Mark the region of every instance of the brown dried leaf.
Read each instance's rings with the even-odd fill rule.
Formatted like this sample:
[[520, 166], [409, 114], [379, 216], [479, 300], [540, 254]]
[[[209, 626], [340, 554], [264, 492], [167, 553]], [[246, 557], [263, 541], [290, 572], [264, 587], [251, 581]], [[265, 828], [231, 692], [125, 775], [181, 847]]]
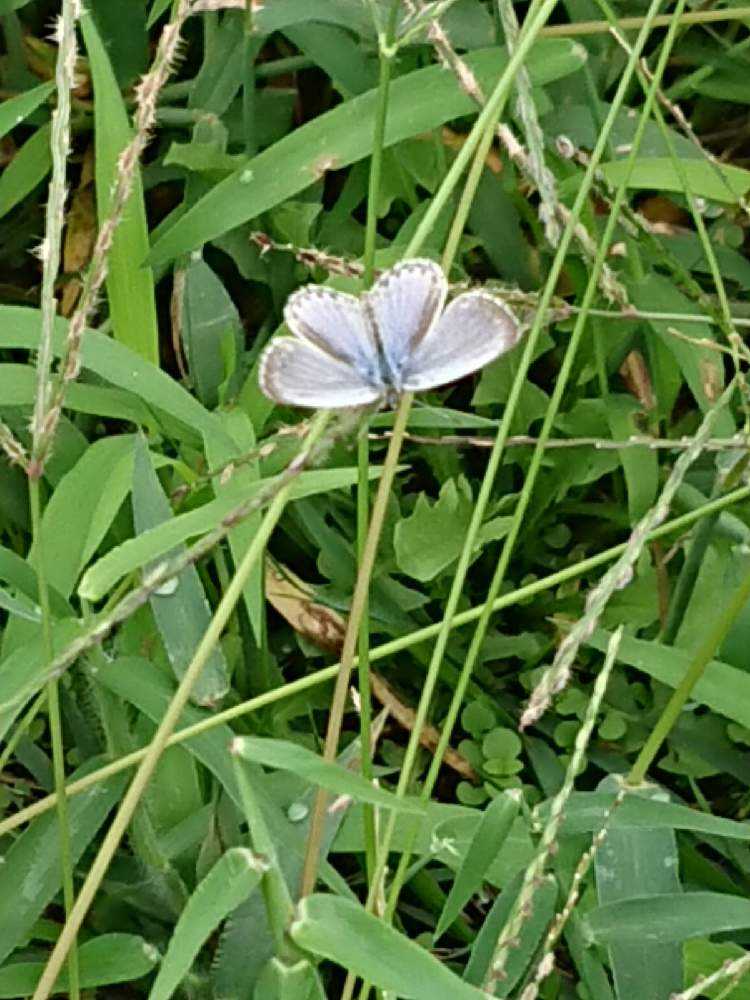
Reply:
[[652, 411], [656, 405], [651, 378], [644, 358], [640, 351], [632, 350], [626, 357], [619, 370], [629, 392], [636, 398], [646, 411]]
[[338, 653], [342, 646], [347, 623], [339, 614], [327, 606], [315, 601], [312, 589], [286, 567], [280, 567], [267, 558], [265, 591], [267, 600], [297, 632], [319, 647], [329, 652]]
[[[386, 707], [393, 718], [405, 729], [410, 732], [414, 729], [415, 712], [401, 701], [381, 675], [371, 672], [371, 688], [374, 696]], [[478, 781], [478, 776], [468, 761], [456, 751], [449, 747], [445, 751], [444, 763], [466, 779], [474, 782]], [[432, 753], [436, 750], [440, 737], [440, 731], [432, 725], [425, 725], [422, 730], [420, 738], [420, 744]]]
[[94, 193], [91, 186], [77, 189], [72, 197], [67, 215], [63, 257], [63, 271], [68, 274], [81, 272], [90, 261], [97, 232], [97, 220]]

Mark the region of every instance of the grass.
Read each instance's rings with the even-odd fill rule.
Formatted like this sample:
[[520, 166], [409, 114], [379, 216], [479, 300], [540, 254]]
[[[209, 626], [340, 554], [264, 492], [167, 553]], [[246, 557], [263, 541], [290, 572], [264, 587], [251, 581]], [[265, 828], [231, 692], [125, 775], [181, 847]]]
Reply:
[[[42, 0], [5, 10], [1, 119], [8, 159], [0, 180], [3, 302], [0, 306], [0, 795], [0, 997], [285, 998], [650, 998], [747, 995], [749, 689], [745, 681], [749, 594], [748, 329], [747, 9], [652, 2], [646, 10], [595, 0], [582, 18], [554, 0], [356, 3], [322, 6], [316, 21], [292, 4], [136, 3], [127, 22], [111, 19], [105, 4]], [[399, 402], [393, 412], [306, 413], [271, 403], [258, 388], [258, 359], [292, 290], [310, 281], [357, 293], [399, 259], [436, 258], [454, 286], [483, 285], [517, 311], [522, 343], [473, 377]]]

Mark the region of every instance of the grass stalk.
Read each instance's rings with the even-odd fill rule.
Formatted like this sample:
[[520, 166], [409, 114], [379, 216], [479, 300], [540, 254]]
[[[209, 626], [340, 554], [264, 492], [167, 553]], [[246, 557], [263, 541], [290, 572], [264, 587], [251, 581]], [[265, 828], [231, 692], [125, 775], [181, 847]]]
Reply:
[[[63, 900], [66, 916], [69, 920], [74, 907], [75, 897], [68, 803], [65, 778], [65, 753], [57, 679], [50, 679], [46, 685], [45, 691], [51, 739], [53, 772], [57, 818], [57, 834], [62, 878]], [[42, 634], [45, 659], [49, 664], [53, 657], [52, 620], [45, 563], [40, 496], [40, 485], [38, 479], [29, 478], [28, 483], [34, 551], [37, 575]], [[79, 1000], [80, 994], [78, 956], [76, 935], [72, 935], [67, 956], [70, 995], [73, 1000]]]
[[257, 151], [256, 132], [256, 70], [255, 63], [258, 50], [258, 42], [253, 33], [253, 0], [246, 0], [246, 5], [244, 21], [242, 104], [245, 153], [248, 158], [253, 157]]
[[[96, 855], [70, 914], [52, 951], [34, 994], [33, 1000], [47, 1000], [70, 948], [152, 775], [188, 701], [192, 690], [242, 595], [248, 576], [263, 553], [268, 540], [286, 505], [292, 481], [287, 480], [271, 503], [251, 543], [239, 564], [229, 587], [221, 598], [210, 624], [203, 636], [184, 675], [177, 688]], [[289, 467], [301, 471], [317, 444], [330, 418], [330, 413], [322, 412], [317, 417], [303, 448]]]
[[[685, 12], [680, 15], [678, 27], [684, 27], [701, 24], [711, 24], [729, 21], [742, 21], [750, 18], [750, 6], [743, 7], [700, 10]], [[607, 34], [611, 31], [611, 24], [606, 20], [593, 20], [574, 23], [549, 26], [542, 31], [544, 37], [578, 37], [586, 35]], [[652, 28], [668, 27], [673, 22], [673, 15], [667, 14], [650, 19], [648, 15], [624, 17], [617, 20], [619, 30], [640, 30], [646, 22], [650, 22]]]
[[45, 413], [34, 442], [34, 454], [29, 465], [29, 475], [37, 478], [41, 476], [52, 449], [56, 430], [61, 416], [68, 385], [78, 377], [81, 363], [81, 344], [87, 325], [95, 310], [99, 293], [107, 276], [109, 255], [115, 232], [122, 218], [132, 191], [133, 182], [143, 152], [148, 144], [156, 118], [159, 93], [171, 73], [177, 58], [182, 26], [191, 12], [190, 0], [179, 0], [174, 6], [172, 19], [162, 31], [151, 69], [142, 79], [136, 90], [137, 105], [134, 120], [134, 135], [120, 156], [116, 180], [110, 204], [110, 214], [100, 225], [77, 305], [69, 321], [66, 342], [58, 374], [45, 398]]
[[[374, 281], [374, 264], [385, 133], [392, 68], [395, 55], [392, 46], [400, 4], [398, 0], [391, 0], [384, 38], [379, 47], [379, 73], [378, 94], [368, 186], [368, 193], [363, 260], [363, 285], [368, 289]], [[362, 775], [370, 781], [373, 777], [372, 752], [372, 711], [369, 657], [370, 628], [369, 613], [369, 595], [365, 594], [358, 637], [358, 654], [357, 661]], [[369, 521], [369, 418], [365, 416], [357, 441], [358, 474], [356, 515], [357, 523], [357, 556], [358, 572], [362, 565], [366, 549]], [[363, 807], [363, 818], [366, 868], [369, 883], [375, 864], [376, 840], [375, 815], [373, 806], [366, 803]]]
[[[39, 478], [34, 472], [37, 457], [44, 442], [50, 399], [53, 392], [51, 369], [53, 353], [52, 343], [57, 306], [55, 289], [62, 253], [62, 240], [67, 192], [67, 168], [70, 146], [71, 93], [74, 86], [77, 52], [76, 38], [77, 0], [63, 0], [55, 31], [58, 49], [55, 71], [57, 106], [53, 111], [50, 143], [52, 164], [45, 221], [45, 233], [40, 252], [42, 264], [41, 326], [36, 364], [36, 391], [31, 424], [32, 439], [31, 460], [28, 466], [28, 485], [34, 559], [36, 565], [44, 658], [49, 665], [53, 661], [52, 617], [46, 567]], [[50, 730], [54, 787], [56, 796], [57, 827], [64, 909], [67, 919], [71, 914], [75, 901], [74, 877], [65, 771], [65, 750], [57, 679], [53, 678], [47, 681], [45, 693]], [[80, 986], [77, 942], [75, 934], [71, 940], [67, 959], [69, 992], [72, 1000], [80, 1000]]]
[[62, 235], [67, 194], [66, 182], [70, 140], [71, 94], [74, 84], [77, 53], [76, 36], [77, 0], [63, 0], [55, 31], [58, 49], [55, 72], [57, 107], [52, 111], [51, 146], [52, 167], [45, 221], [45, 234], [39, 254], [43, 265], [41, 296], [41, 329], [36, 364], [36, 393], [31, 424], [32, 440], [32, 456], [36, 457], [45, 433], [45, 425], [52, 391], [51, 372], [53, 353], [52, 343], [57, 305], [55, 290], [62, 252]]
[[[337, 663], [283, 686], [264, 693], [178, 730], [168, 739], [167, 746], [181, 744], [241, 717], [331, 681], [336, 677], [341, 664]], [[491, 612], [507, 609], [573, 580], [619, 557], [625, 551], [627, 543], [622, 543], [547, 576], [534, 581], [496, 599]], [[685, 531], [701, 520], [750, 498], [750, 486], [745, 486], [665, 523], [652, 531], [647, 541], [653, 541]], [[140, 763], [149, 748], [144, 747], [106, 765], [66, 785], [68, 797], [76, 795]], [[443, 626], [441, 621], [371, 649], [370, 661], [386, 659], [435, 637]], [[57, 798], [53, 793], [0, 821], [0, 837], [55, 807]], [[478, 620], [487, 608], [484, 604], [456, 614], [453, 620], [453, 628], [462, 627]]]
[[[329, 716], [324, 755], [327, 760], [335, 759], [343, 717], [347, 690], [354, 660], [354, 647], [366, 598], [389, 493], [393, 479], [413, 398], [412, 393], [402, 395], [395, 417], [393, 430], [373, 508], [372, 518], [352, 600], [339, 673]], [[492, 128], [504, 104], [511, 82], [541, 27], [554, 7], [556, 0], [546, 0], [535, 13], [529, 15], [518, 47], [511, 57], [486, 106], [481, 112], [406, 249], [404, 257], [416, 256], [423, 245], [465, 168], [473, 156], [486, 131]], [[301, 886], [302, 896], [312, 891], [316, 880], [326, 798], [324, 791], [319, 789], [312, 812]], [[465, 204], [459, 211], [468, 210]]]
[[[372, 515], [354, 589], [345, 636], [330, 709], [323, 756], [328, 761], [335, 760], [346, 703], [347, 694], [355, 657], [355, 650], [382, 527], [393, 482], [413, 396], [408, 393], [402, 396], [395, 417], [393, 430], [372, 510]], [[311, 814], [307, 846], [302, 875], [300, 894], [304, 896], [312, 892], [316, 881], [327, 796], [323, 789], [318, 789]]]

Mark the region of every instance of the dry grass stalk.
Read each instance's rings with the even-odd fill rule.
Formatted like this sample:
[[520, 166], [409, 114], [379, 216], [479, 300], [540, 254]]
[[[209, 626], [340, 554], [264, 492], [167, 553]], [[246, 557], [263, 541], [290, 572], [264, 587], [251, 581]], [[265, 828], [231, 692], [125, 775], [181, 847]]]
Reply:
[[536, 1000], [541, 985], [554, 969], [554, 948], [580, 898], [582, 884], [591, 867], [599, 849], [606, 838], [613, 815], [625, 799], [628, 789], [623, 785], [605, 814], [600, 828], [593, 836], [591, 846], [582, 855], [573, 874], [571, 885], [563, 907], [556, 915], [545, 937], [542, 954], [538, 962], [532, 978], [525, 988], [519, 1000]]
[[689, 988], [681, 992], [672, 994], [669, 1000], [696, 1000], [706, 995], [709, 989], [725, 981], [732, 990], [750, 970], [750, 954], [744, 954], [736, 959], [727, 961], [715, 972], [705, 977], [701, 977]]
[[[554, 245], [559, 235], [561, 226], [568, 225], [570, 210], [561, 203], [557, 196], [554, 178], [544, 162], [543, 137], [539, 128], [528, 77], [524, 88], [523, 80], [525, 71], [521, 70], [516, 79], [519, 96], [519, 116], [524, 126], [532, 153], [528, 152], [507, 124], [501, 122], [497, 127], [497, 136], [511, 159], [528, 180], [538, 190], [540, 197], [540, 217], [548, 240]], [[438, 19], [434, 18], [428, 25], [427, 36], [434, 48], [439, 62], [454, 74], [461, 89], [481, 108], [485, 103], [485, 96], [472, 70], [456, 52]], [[603, 264], [600, 280], [602, 291], [608, 300], [624, 306], [628, 303], [627, 293], [608, 266]], [[586, 258], [593, 261], [596, 255], [596, 244], [582, 223], [575, 224], [574, 233]], [[510, 53], [515, 35], [506, 27], [506, 39]], [[511, 4], [502, 4], [501, 15], [508, 17], [506, 10]]]
[[538, 721], [550, 705], [552, 697], [562, 691], [569, 681], [574, 661], [580, 647], [593, 633], [608, 602], [615, 592], [625, 588], [633, 579], [633, 569], [651, 532], [667, 518], [673, 499], [689, 468], [705, 449], [714, 423], [737, 389], [734, 379], [724, 391], [716, 404], [707, 411], [690, 445], [679, 457], [656, 503], [638, 523], [631, 533], [624, 552], [587, 596], [584, 613], [560, 644], [554, 660], [531, 695], [520, 724], [522, 729]]
[[38, 421], [35, 451], [29, 469], [29, 476], [40, 477], [51, 452], [55, 433], [61, 415], [68, 384], [77, 378], [80, 368], [81, 345], [85, 330], [95, 310], [98, 295], [106, 278], [108, 265], [108, 256], [116, 230], [132, 192], [134, 178], [143, 152], [148, 144], [156, 118], [156, 110], [159, 93], [172, 72], [179, 53], [181, 30], [191, 11], [190, 0], [179, 0], [173, 12], [173, 20], [162, 29], [152, 67], [135, 89], [136, 106], [133, 137], [120, 156], [109, 216], [100, 226], [77, 306], [69, 321], [66, 343], [53, 390], [48, 395], [43, 413]]
[[58, 46], [55, 74], [57, 105], [51, 115], [51, 145], [52, 167], [45, 221], [45, 235], [38, 252], [42, 265], [41, 328], [36, 367], [37, 380], [35, 401], [31, 425], [32, 439], [32, 469], [44, 439], [46, 419], [54, 389], [51, 377], [54, 325], [57, 308], [55, 286], [62, 254], [62, 240], [67, 192], [66, 180], [70, 143], [71, 92], [74, 88], [77, 55], [76, 34], [76, 23], [80, 15], [79, 0], [63, 0], [61, 14], [57, 20], [54, 33]]
[[[581, 766], [616, 657], [623, 631], [621, 626], [610, 638], [604, 664], [594, 684], [593, 692], [576, 738], [573, 751], [568, 764], [562, 786], [552, 802], [549, 817], [542, 834], [537, 853], [525, 872], [522, 885], [510, 915], [500, 934], [484, 987], [493, 996], [496, 985], [504, 979], [506, 966], [510, 951], [518, 939], [522, 926], [531, 915], [534, 895], [543, 877], [546, 866], [556, 848], [557, 838], [563, 819], [565, 806], [573, 790], [575, 778]], [[547, 959], [544, 969], [550, 963]]]
[[10, 463], [18, 465], [27, 471], [29, 458], [27, 451], [4, 422], [0, 420], [0, 448], [5, 454]]

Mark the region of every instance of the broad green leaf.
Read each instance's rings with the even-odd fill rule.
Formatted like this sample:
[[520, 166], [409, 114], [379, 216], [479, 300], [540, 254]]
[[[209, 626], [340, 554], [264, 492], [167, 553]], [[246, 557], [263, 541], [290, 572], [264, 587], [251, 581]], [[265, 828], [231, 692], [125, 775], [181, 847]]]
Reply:
[[50, 136], [51, 132], [49, 123], [36, 130], [33, 134], [16, 153], [13, 158], [0, 175], [0, 219], [23, 201], [44, 178], [51, 168]]
[[[215, 499], [192, 511], [178, 516], [158, 527], [149, 530], [113, 549], [86, 572], [79, 586], [79, 594], [89, 600], [98, 600], [125, 575], [160, 557], [189, 538], [195, 538], [214, 528], [233, 509], [269, 485], [269, 480], [259, 480], [252, 484], [252, 490], [234, 485]], [[295, 480], [291, 492], [292, 500], [349, 486], [357, 480], [357, 469], [313, 470], [301, 473]], [[370, 467], [370, 478], [377, 478], [381, 471], [379, 467]]]
[[[121, 657], [97, 673], [97, 679], [113, 692], [132, 704], [156, 724], [160, 722], [174, 694], [174, 688], [163, 673], [155, 670], [149, 661], [138, 657]], [[268, 813], [266, 820], [278, 846], [278, 856], [282, 868], [290, 872], [289, 883], [296, 893], [304, 855], [306, 824], [289, 821], [274, 798], [267, 790], [275, 787], [273, 779], [266, 780], [261, 768], [257, 768], [255, 777], [259, 785], [255, 789]], [[236, 804], [241, 806], [231, 759], [227, 749], [236, 735], [229, 725], [223, 724], [206, 730], [183, 744], [217, 779]], [[187, 726], [212, 718], [210, 712], [188, 704], [183, 712], [181, 721]], [[345, 881], [337, 877], [334, 871], [326, 862], [321, 867], [321, 877], [340, 892], [349, 892]]]
[[182, 337], [191, 377], [198, 397], [203, 404], [210, 408], [215, 407], [219, 400], [219, 389], [226, 377], [225, 364], [226, 344], [236, 338], [241, 327], [240, 319], [236, 308], [220, 279], [201, 258], [190, 260], [186, 270], [182, 317]]
[[[96, 988], [136, 980], [148, 974], [158, 962], [158, 950], [140, 936], [122, 933], [109, 933], [82, 942], [78, 948], [79, 984], [83, 989], [92, 990]], [[0, 968], [0, 998], [14, 1000], [32, 994], [47, 963], [26, 961], [12, 963]], [[53, 990], [53, 994], [66, 993], [68, 989], [68, 971], [66, 966], [60, 974]]]
[[[750, 840], [750, 823], [731, 820], [675, 803], [643, 796], [634, 791], [628, 794], [611, 816], [610, 829], [640, 828], [645, 829], [663, 828], [689, 831], [706, 836], [717, 836], [740, 840]], [[614, 793], [598, 792], [573, 792], [567, 802], [561, 831], [563, 836], [574, 836], [584, 833], [592, 833], [602, 828], [615, 797]], [[549, 814], [549, 801], [538, 806], [540, 821], [545, 822]]]
[[[45, 652], [41, 629], [34, 631], [33, 637], [8, 654], [0, 664], [0, 739], [4, 738], [10, 726], [20, 711], [24, 703], [36, 693], [46, 677], [49, 658]], [[78, 638], [82, 630], [82, 625], [74, 620], [67, 619], [60, 621], [54, 621], [52, 627], [53, 652], [60, 653], [71, 642]]]
[[[48, 579], [63, 597], [70, 595], [81, 572], [108, 532], [116, 515], [132, 486], [135, 436], [122, 435], [117, 437], [104, 437], [94, 442], [56, 488], [45, 509], [42, 521], [44, 558]], [[168, 460], [159, 455], [155, 460], [162, 465]]]
[[361, 776], [343, 768], [339, 764], [327, 762], [323, 758], [302, 746], [290, 741], [252, 737], [237, 737], [233, 742], [233, 752], [246, 760], [272, 768], [290, 771], [306, 781], [319, 786], [339, 796], [346, 796], [384, 808], [417, 815], [424, 812], [424, 806], [413, 798], [398, 798], [374, 785]]
[[[194, 565], [188, 565], [172, 582], [170, 586], [151, 595], [150, 605], [174, 673], [178, 680], [184, 676], [200, 642], [210, 625], [212, 614], [197, 570]], [[132, 487], [135, 530], [138, 535], [172, 519], [172, 510], [154, 470], [145, 440], [140, 436], [136, 439]], [[220, 702], [229, 689], [228, 669], [221, 647], [216, 644], [192, 690], [191, 699], [200, 705], [211, 706]], [[167, 558], [174, 558], [184, 551], [183, 547], [178, 547], [167, 552]]]
[[[0, 580], [4, 581], [35, 604], [39, 603], [37, 576], [35, 570], [27, 561], [10, 549], [0, 545]], [[51, 609], [55, 617], [73, 616], [73, 612], [67, 602], [55, 589], [51, 587], [50, 592]]]
[[35, 87], [12, 98], [5, 99], [0, 107], [0, 139], [29, 116], [55, 91], [55, 82], [48, 82]]
[[[61, 889], [61, 866], [59, 852], [58, 817], [53, 811], [34, 820], [6, 851], [0, 871], [0, 962], [26, 940], [35, 923]], [[119, 775], [76, 796], [69, 803], [68, 816], [72, 861], [76, 865], [121, 794], [127, 780], [126, 775]], [[96, 761], [90, 762], [68, 777], [73, 781], [94, 769]]]
[[[750, 729], [750, 676], [747, 671], [738, 669], [720, 661], [712, 660], [691, 692], [692, 700], [706, 705], [722, 715]], [[641, 671], [673, 688], [677, 687], [690, 666], [691, 658], [687, 652], [652, 641], [640, 640], [624, 635], [618, 651], [618, 660]], [[598, 628], [588, 641], [588, 645], [605, 652], [610, 633]]]
[[638, 947], [645, 943], [665, 944], [682, 942], [688, 939], [750, 928], [750, 900], [743, 897], [711, 892], [692, 892], [688, 893], [672, 893], [632, 898], [599, 907], [587, 916], [586, 924], [592, 940], [603, 945], [619, 941]]
[[479, 890], [492, 863], [501, 850], [517, 816], [520, 806], [519, 796], [505, 792], [492, 799], [483, 814], [456, 875], [434, 932], [434, 940], [438, 939], [458, 916], [473, 894]]
[[[175, 380], [124, 345], [97, 331], [88, 330], [83, 338], [82, 351], [82, 367], [101, 377], [113, 385], [132, 393], [157, 411], [167, 414], [179, 423], [177, 433], [182, 438], [195, 439], [196, 434], [222, 434], [221, 426], [215, 417], [208, 411]], [[41, 317], [40, 311], [24, 307], [0, 305], [0, 348], [37, 350]], [[63, 352], [67, 326], [67, 320], [56, 318], [53, 345], [54, 356], [59, 358]]]
[[334, 85], [345, 98], [366, 92], [377, 84], [377, 61], [374, 55], [369, 55], [355, 40], [347, 29], [334, 25], [327, 25], [317, 21], [290, 26], [284, 32], [287, 38], [303, 53], [315, 62], [331, 79]]
[[394, 547], [399, 570], [422, 582], [431, 580], [452, 563], [460, 554], [471, 517], [473, 504], [469, 482], [462, 478], [458, 480], [449, 480], [442, 485], [439, 498], [433, 503], [421, 492], [417, 498], [413, 513], [398, 522], [394, 531]]
[[[142, 265], [149, 248], [148, 231], [139, 166], [134, 174], [132, 190], [115, 233], [108, 259], [107, 292], [114, 337], [156, 366], [159, 362], [159, 341], [155, 302], [153, 273]], [[119, 159], [131, 138], [132, 132], [125, 108], [109, 59], [91, 15], [85, 12], [79, 20], [88, 54], [95, 97], [94, 112], [97, 205], [100, 224], [110, 216], [114, 183], [121, 169]]]
[[316, 968], [311, 962], [305, 959], [289, 964], [274, 956], [264, 968], [256, 984], [252, 1000], [326, 1000], [326, 996]]
[[[681, 163], [693, 195], [726, 204], [737, 204], [750, 189], [750, 171], [728, 164], [719, 164], [706, 158], [699, 159], [685, 159]], [[644, 157], [637, 160], [631, 174], [628, 186], [633, 189], [647, 189], [683, 193], [683, 187], [680, 175], [672, 160], [667, 157]], [[629, 165], [623, 160], [601, 164], [601, 169], [609, 184], [616, 187], [622, 183]]]
[[[65, 399], [66, 408], [73, 411], [124, 421], [152, 428], [156, 427], [156, 419], [141, 400], [129, 393], [117, 389], [74, 382], [68, 388]], [[36, 375], [31, 365], [11, 364], [0, 364], [0, 398], [3, 406], [33, 406], [36, 389]]]
[[[157, 241], [149, 260], [157, 268], [294, 196], [333, 169], [339, 170], [371, 153], [378, 91], [372, 90], [342, 104], [297, 129], [247, 162], [245, 166], [213, 188]], [[401, 76], [391, 84], [385, 146], [433, 129], [458, 116], [475, 113], [475, 105], [456, 83], [455, 78], [436, 65]], [[581, 47], [566, 40], [538, 40], [528, 58], [527, 65], [536, 86], [578, 70], [586, 53]], [[503, 49], [494, 48], [468, 54], [466, 60], [483, 87], [491, 87], [508, 61]]]
[[175, 992], [203, 945], [229, 913], [243, 902], [258, 885], [263, 871], [262, 862], [247, 849], [237, 847], [226, 851], [196, 888], [187, 903], [175, 927], [156, 979], [149, 994], [149, 1000], [168, 1000]]
[[377, 987], [392, 992], [405, 1000], [479, 1000], [485, 996], [483, 992], [462, 981], [427, 951], [354, 902], [328, 895], [315, 895], [303, 898], [289, 932], [292, 939], [302, 949], [335, 962]]
[[41, 610], [37, 605], [25, 600], [18, 599], [5, 589], [0, 586], [0, 608], [8, 612], [10, 616], [14, 616], [37, 623], [41, 623]]
[[[596, 886], [600, 909], [625, 905], [635, 897], [655, 896], [661, 893], [671, 893], [680, 899], [679, 860], [674, 830], [665, 827], [610, 828], [595, 857]], [[655, 941], [650, 937], [648, 925], [643, 924], [643, 937], [636, 942], [620, 937], [608, 940], [610, 961], [617, 996], [623, 1000], [634, 997], [644, 1000], [662, 1000], [680, 989], [683, 981], [681, 948], [672, 941]], [[665, 794], [655, 788], [650, 795], [657, 799]], [[606, 779], [602, 784], [609, 789], [613, 779]]]
[[[482, 818], [482, 814], [478, 809], [437, 802], [427, 802], [425, 816], [417, 820], [407, 815], [397, 814], [391, 848], [394, 853], [408, 851], [416, 857], [431, 857], [453, 870], [458, 870]], [[525, 819], [518, 817], [485, 875], [486, 882], [497, 887], [505, 886], [519, 871], [525, 868], [534, 856], [534, 849]], [[348, 854], [365, 851], [362, 809], [355, 805], [348, 813], [333, 844], [332, 852]]]

